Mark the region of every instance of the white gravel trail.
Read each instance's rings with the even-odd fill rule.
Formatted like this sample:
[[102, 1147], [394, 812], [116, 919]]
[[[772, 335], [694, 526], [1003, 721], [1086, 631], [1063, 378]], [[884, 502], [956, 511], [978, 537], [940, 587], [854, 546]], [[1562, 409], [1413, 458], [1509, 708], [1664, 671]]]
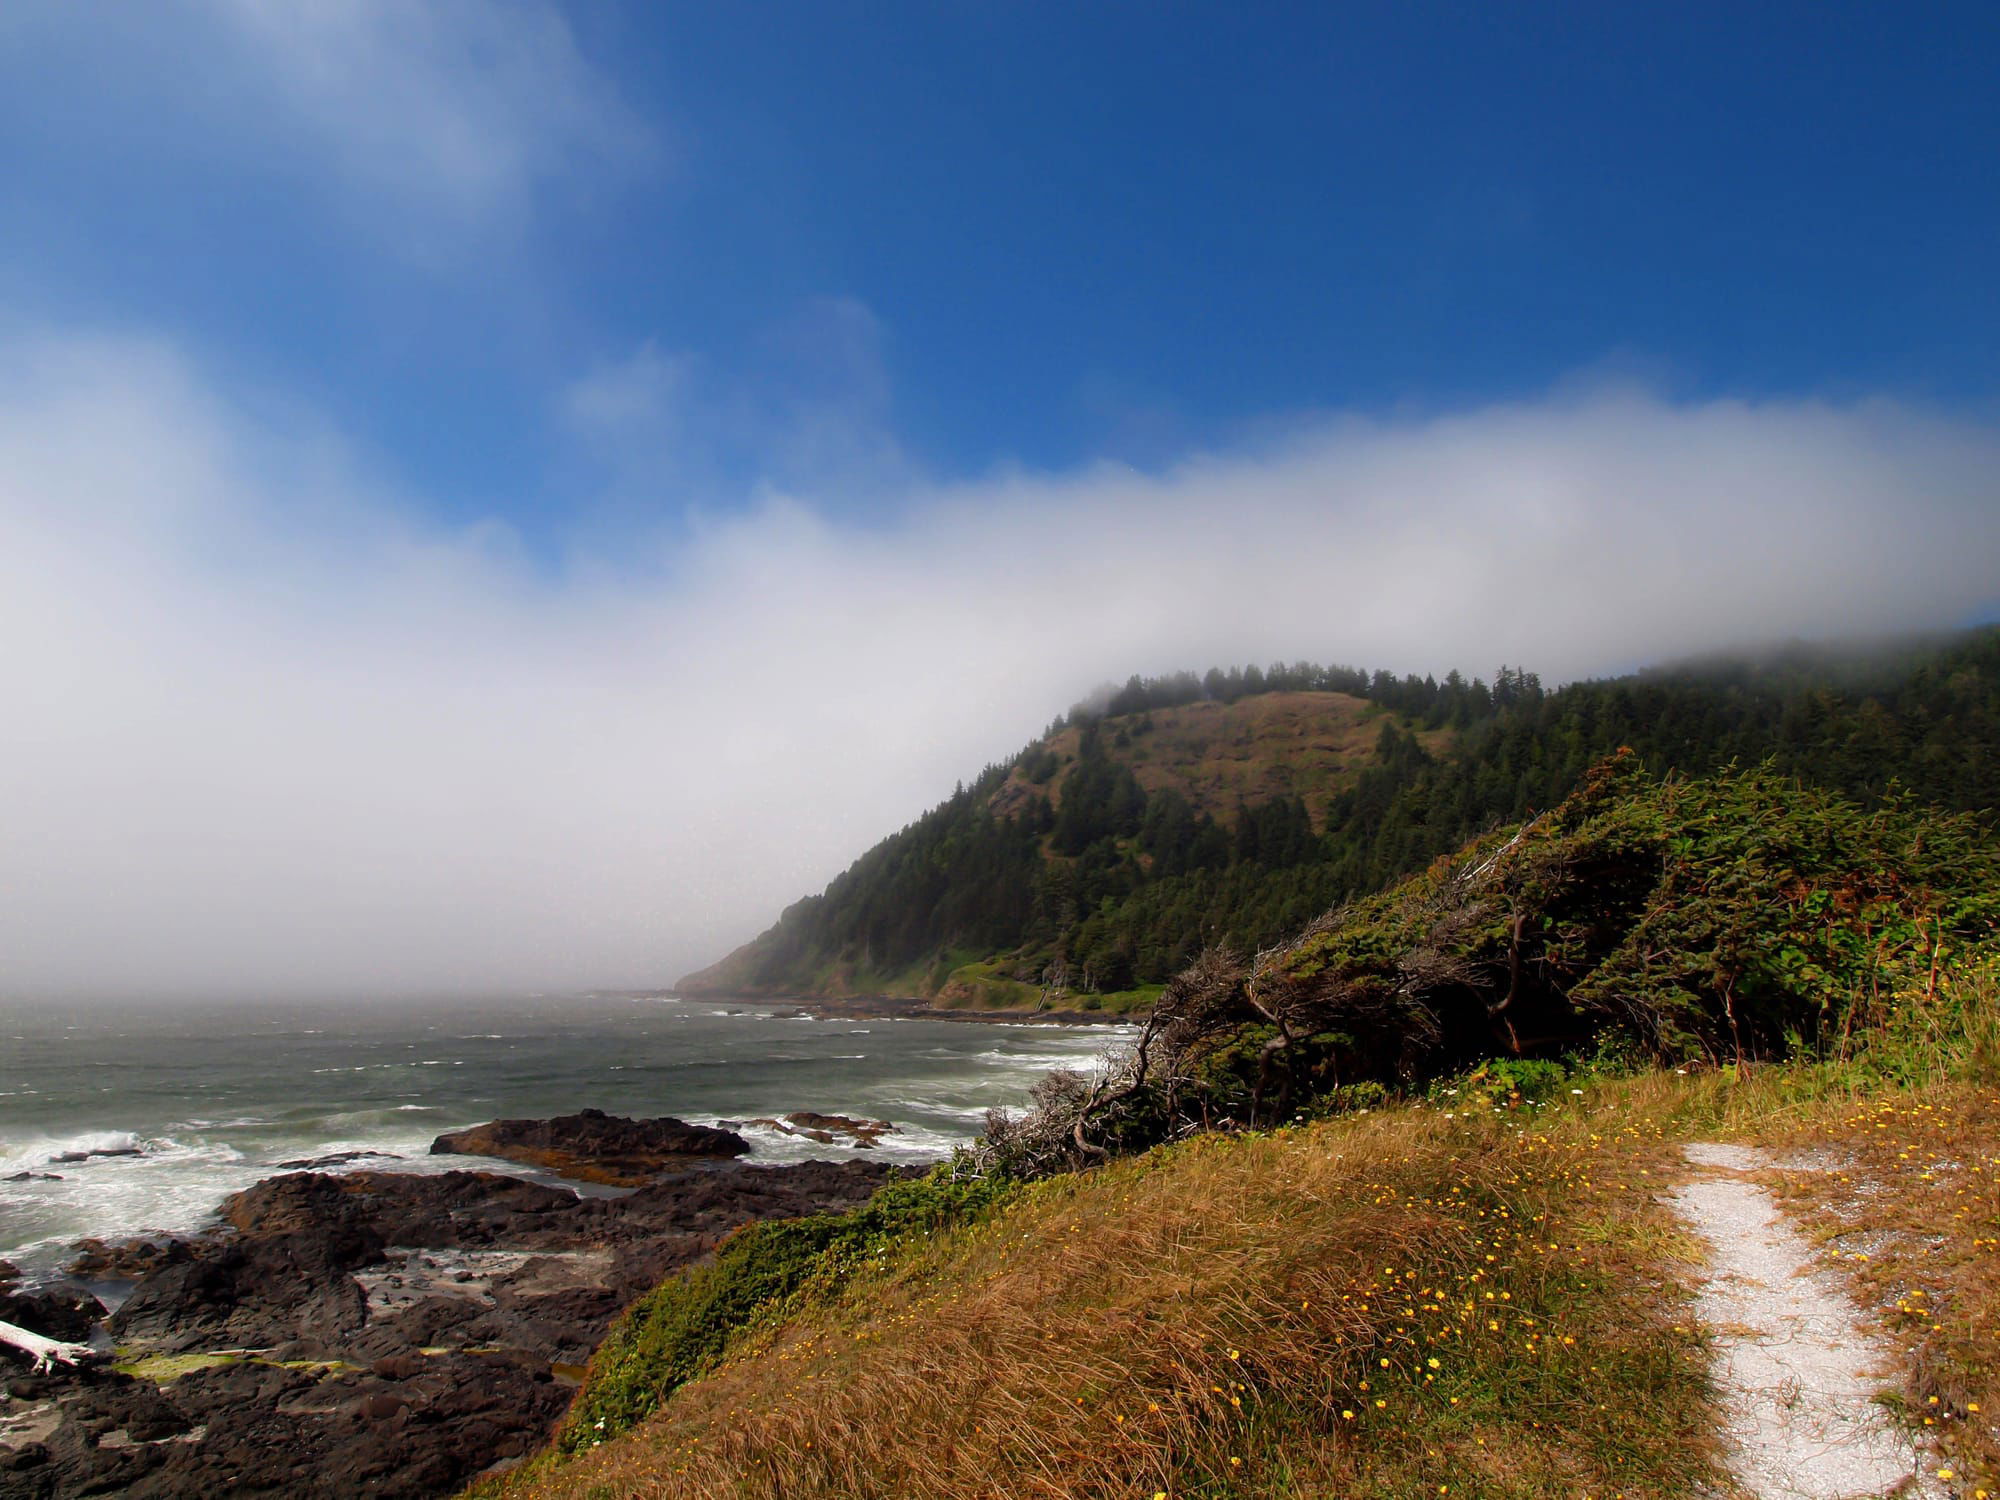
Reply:
[[1893, 1495], [1902, 1500], [1942, 1500], [1949, 1492], [1920, 1448], [1874, 1398], [1890, 1386], [1892, 1356], [1830, 1276], [1816, 1269], [1811, 1245], [1787, 1223], [1771, 1192], [1742, 1174], [1781, 1165], [1766, 1152], [1733, 1145], [1693, 1144], [1683, 1154], [1701, 1172], [1674, 1192], [1670, 1204], [1710, 1248], [1705, 1277], [1697, 1288], [1698, 1313], [1714, 1335], [1716, 1383], [1721, 1393], [1729, 1465], [1744, 1493], [1758, 1500], [1861, 1500]]

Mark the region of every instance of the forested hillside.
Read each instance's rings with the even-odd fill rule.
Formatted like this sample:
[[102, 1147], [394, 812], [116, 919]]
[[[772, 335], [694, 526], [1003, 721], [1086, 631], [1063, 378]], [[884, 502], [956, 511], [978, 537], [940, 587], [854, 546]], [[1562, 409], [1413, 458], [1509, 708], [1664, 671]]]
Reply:
[[869, 851], [824, 891], [789, 908], [770, 931], [680, 986], [693, 993], [942, 995], [958, 1003], [1031, 1003], [1060, 990], [1082, 1001], [1162, 982], [1210, 943], [1252, 952], [1280, 941], [1338, 902], [1379, 890], [1486, 829], [1556, 804], [1595, 760], [1625, 746], [1655, 775], [1769, 762], [1776, 771], [1872, 804], [1898, 785], [1920, 803], [1987, 816], [2000, 797], [2000, 629], [1871, 651], [1818, 647], [1689, 663], [1545, 691], [1534, 673], [1504, 668], [1491, 683], [1453, 673], [1440, 680], [1301, 664], [1131, 681], [1096, 705], [1077, 707], [1011, 762], [989, 768], [923, 817]]

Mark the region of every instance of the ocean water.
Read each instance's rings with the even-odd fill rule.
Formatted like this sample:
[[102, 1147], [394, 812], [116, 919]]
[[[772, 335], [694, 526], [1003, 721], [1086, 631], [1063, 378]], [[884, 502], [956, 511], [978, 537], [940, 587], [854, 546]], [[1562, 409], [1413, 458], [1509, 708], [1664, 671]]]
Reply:
[[[941, 1156], [976, 1133], [988, 1107], [1018, 1104], [1051, 1067], [1089, 1068], [1117, 1038], [1117, 1029], [905, 1020], [826, 1020], [788, 1016], [783, 1007], [619, 995], [430, 1002], [94, 1008], [0, 1008], [0, 1254], [35, 1276], [54, 1271], [77, 1238], [189, 1232], [209, 1221], [219, 1200], [291, 1161], [342, 1152], [375, 1152], [349, 1168], [433, 1171], [464, 1167], [542, 1175], [507, 1162], [426, 1153], [436, 1134], [493, 1118], [547, 1116], [592, 1107], [630, 1116], [675, 1115], [701, 1124], [805, 1109], [890, 1119], [902, 1128], [873, 1155], [913, 1161]], [[750, 1127], [751, 1163], [775, 1163], [851, 1153]], [[134, 1154], [56, 1158], [106, 1149]], [[39, 1180], [4, 1181], [26, 1171]]]

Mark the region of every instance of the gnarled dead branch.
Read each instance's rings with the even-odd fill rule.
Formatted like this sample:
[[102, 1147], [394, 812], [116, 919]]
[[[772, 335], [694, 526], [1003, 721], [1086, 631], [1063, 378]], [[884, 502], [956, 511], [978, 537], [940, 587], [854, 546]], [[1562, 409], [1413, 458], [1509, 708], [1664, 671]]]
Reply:
[[9, 1323], [0, 1322], [0, 1343], [16, 1348], [30, 1356], [36, 1373], [46, 1372], [54, 1364], [79, 1365], [94, 1358], [97, 1354], [89, 1345], [55, 1340]]

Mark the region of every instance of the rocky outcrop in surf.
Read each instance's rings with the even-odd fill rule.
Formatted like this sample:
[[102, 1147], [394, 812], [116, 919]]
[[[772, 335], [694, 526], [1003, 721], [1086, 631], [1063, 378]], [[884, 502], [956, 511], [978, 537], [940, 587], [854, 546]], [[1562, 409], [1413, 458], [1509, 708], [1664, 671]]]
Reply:
[[[859, 1149], [874, 1149], [883, 1135], [899, 1133], [899, 1127], [887, 1120], [824, 1114], [812, 1111], [792, 1111], [780, 1118], [762, 1117], [754, 1118], [745, 1123], [825, 1145], [844, 1143]], [[724, 1126], [733, 1126], [735, 1122], [724, 1121]]]
[[431, 1153], [492, 1156], [536, 1166], [575, 1180], [615, 1186], [637, 1187], [701, 1160], [733, 1159], [749, 1152], [749, 1143], [732, 1131], [690, 1124], [670, 1116], [641, 1121], [609, 1115], [600, 1110], [586, 1109], [576, 1114], [543, 1120], [505, 1119], [437, 1136]]

